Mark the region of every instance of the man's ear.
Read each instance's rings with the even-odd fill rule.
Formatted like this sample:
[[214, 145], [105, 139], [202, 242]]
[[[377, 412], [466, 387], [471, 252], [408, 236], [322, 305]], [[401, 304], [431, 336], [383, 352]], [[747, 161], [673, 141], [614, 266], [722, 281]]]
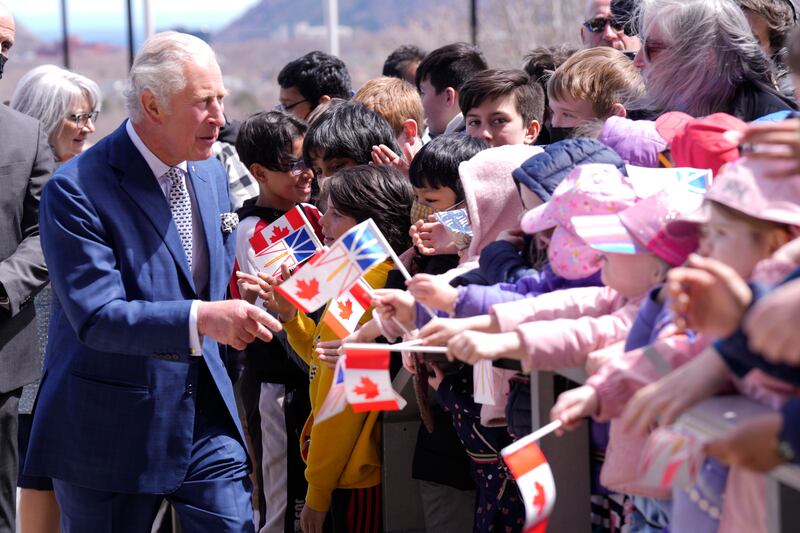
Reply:
[[414, 140], [419, 134], [419, 127], [414, 119], [407, 119], [403, 122], [402, 131], [407, 143], [414, 145]]
[[266, 183], [267, 179], [266, 173], [267, 169], [262, 165], [258, 163], [252, 163], [248, 168], [249, 171], [254, 178], [260, 183]]
[[451, 87], [448, 87], [444, 89], [446, 97], [446, 103], [448, 107], [456, 106], [457, 107], [459, 106], [458, 101], [458, 91]]
[[538, 137], [541, 130], [541, 123], [537, 120], [532, 120], [529, 124], [525, 136], [524, 143], [529, 145], [533, 145]]
[[148, 120], [157, 124], [161, 124], [164, 120], [164, 110], [153, 92], [149, 89], [145, 89], [139, 97], [141, 106], [143, 113]]
[[324, 104], [330, 101], [331, 99], [332, 98], [328, 95], [322, 95], [319, 99], [318, 105], [320, 104]]
[[623, 104], [619, 103], [615, 103], [611, 105], [610, 116], [616, 116], [624, 118], [628, 117], [627, 116], [627, 112]]

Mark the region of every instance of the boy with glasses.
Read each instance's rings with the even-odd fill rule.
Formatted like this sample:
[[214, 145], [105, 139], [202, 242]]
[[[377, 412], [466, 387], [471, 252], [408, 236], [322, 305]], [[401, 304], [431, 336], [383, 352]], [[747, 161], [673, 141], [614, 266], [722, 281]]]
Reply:
[[[303, 506], [307, 487], [297, 438], [310, 410], [307, 373], [294, 361], [299, 361], [285, 342], [285, 334], [281, 333], [267, 343], [257, 340], [246, 347], [244, 369], [240, 381], [242, 402], [258, 481], [259, 532], [279, 533], [298, 530], [299, 514]], [[241, 125], [235, 147], [241, 160], [258, 183], [260, 195], [248, 201], [237, 211], [240, 221], [237, 234], [236, 253], [231, 289], [232, 297], [244, 297], [237, 282], [236, 270], [257, 276], [253, 249], [249, 241], [253, 235], [282, 216], [297, 205], [310, 200], [313, 174], [303, 161], [302, 146], [307, 127], [304, 122], [286, 113], [271, 111], [254, 114]], [[320, 236], [318, 210], [303, 204], [304, 213]]]
[[302, 120], [306, 120], [309, 114], [320, 104], [328, 101], [333, 98], [349, 99], [353, 94], [351, 78], [344, 62], [337, 57], [320, 51], [312, 51], [297, 59], [286, 64], [279, 73], [277, 80], [280, 86], [278, 110], [287, 112]]

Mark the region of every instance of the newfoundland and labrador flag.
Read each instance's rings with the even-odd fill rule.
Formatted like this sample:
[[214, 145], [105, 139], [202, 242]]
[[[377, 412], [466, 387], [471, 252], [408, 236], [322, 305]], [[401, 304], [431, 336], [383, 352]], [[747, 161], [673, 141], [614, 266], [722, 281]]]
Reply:
[[503, 459], [516, 481], [526, 509], [526, 518], [523, 533], [545, 533], [547, 525], [547, 520], [553, 509], [556, 497], [555, 482], [550, 468], [544, 455], [536, 442], [538, 435], [532, 434], [500, 450]]
[[390, 351], [382, 349], [354, 349], [345, 345], [344, 380], [344, 385], [348, 402], [355, 412], [382, 410], [401, 410], [407, 403], [393, 390], [389, 367]]
[[346, 292], [331, 302], [324, 315], [323, 322], [331, 328], [338, 338], [343, 339], [355, 331], [362, 317], [370, 307], [372, 294], [371, 289], [364, 279], [360, 280]]
[[385, 260], [392, 255], [391, 249], [372, 220], [368, 219], [347, 231], [327, 250], [312, 257], [304, 267], [296, 272], [289, 280], [275, 288], [298, 308], [306, 313], [314, 312], [331, 300], [338, 297], [347, 291], [373, 266]]
[[344, 376], [344, 357], [340, 357], [337, 361], [334, 373], [334, 380], [324, 401], [314, 418], [314, 423], [320, 423], [342, 412], [345, 408], [347, 404], [347, 398], [345, 393]]
[[274, 222], [254, 233], [250, 240], [255, 256], [256, 265], [259, 270], [273, 277], [279, 277], [281, 273], [281, 265], [286, 264], [289, 268], [293, 268], [312, 257], [314, 253], [322, 247], [311, 225], [304, 214], [302, 206], [296, 206]]

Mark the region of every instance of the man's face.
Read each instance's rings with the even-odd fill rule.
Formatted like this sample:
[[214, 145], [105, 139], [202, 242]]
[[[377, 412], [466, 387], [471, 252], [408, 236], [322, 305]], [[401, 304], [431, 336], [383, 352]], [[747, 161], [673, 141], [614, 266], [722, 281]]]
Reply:
[[426, 122], [431, 134], [436, 135], [442, 134], [450, 121], [459, 111], [458, 106], [449, 101], [447, 88], [438, 93], [434, 87], [427, 78], [420, 82], [420, 93]]
[[225, 124], [223, 98], [226, 94], [220, 69], [215, 60], [210, 58], [195, 62], [190, 62], [184, 65], [184, 73], [187, 83], [185, 87], [171, 98], [169, 107], [164, 113], [164, 118], [159, 125], [161, 129], [162, 147], [167, 164], [175, 164], [187, 160], [204, 160], [211, 156], [213, 143], [217, 140], [220, 128]]
[[581, 38], [583, 43], [586, 48], [590, 48], [602, 46], [608, 46], [623, 51], [637, 51], [640, 46], [638, 37], [627, 37], [622, 30], [614, 29], [610, 23], [611, 19], [611, 0], [588, 0], [584, 14], [584, 24], [589, 21], [606, 22], [599, 31], [592, 32], [584, 25], [581, 26]]
[[313, 109], [311, 102], [307, 101], [297, 89], [293, 86], [287, 88], [281, 87], [279, 93], [279, 101], [280, 105], [284, 111], [291, 114], [301, 120], [305, 120]]
[[12, 14], [4, 8], [0, 6], [0, 53], [8, 59], [9, 51], [15, 42], [15, 23]]
[[528, 131], [522, 117], [516, 108], [513, 93], [493, 99], [486, 99], [478, 106], [467, 111], [465, 116], [466, 132], [471, 137], [485, 140], [492, 147], [517, 144], [530, 144], [531, 141], [526, 138]]

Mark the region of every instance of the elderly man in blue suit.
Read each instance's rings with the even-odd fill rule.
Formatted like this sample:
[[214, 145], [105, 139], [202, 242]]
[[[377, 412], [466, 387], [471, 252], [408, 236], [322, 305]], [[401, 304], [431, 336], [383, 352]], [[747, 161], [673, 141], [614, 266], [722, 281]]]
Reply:
[[225, 90], [220, 69], [208, 44], [188, 35], [168, 31], [149, 38], [132, 65], [126, 95], [130, 119], [89, 150], [60, 168], [43, 192], [40, 213], [42, 247], [50, 270], [54, 299], [45, 368], [34, 419], [26, 472], [53, 478], [65, 532], [148, 532], [163, 497], [175, 506], [185, 531], [234, 532], [253, 530], [247, 457], [230, 381], [225, 369], [226, 345], [240, 349], [257, 337], [268, 341], [281, 325], [263, 310], [240, 301], [222, 301], [232, 269], [234, 239], [225, 171], [210, 152], [222, 125]]

